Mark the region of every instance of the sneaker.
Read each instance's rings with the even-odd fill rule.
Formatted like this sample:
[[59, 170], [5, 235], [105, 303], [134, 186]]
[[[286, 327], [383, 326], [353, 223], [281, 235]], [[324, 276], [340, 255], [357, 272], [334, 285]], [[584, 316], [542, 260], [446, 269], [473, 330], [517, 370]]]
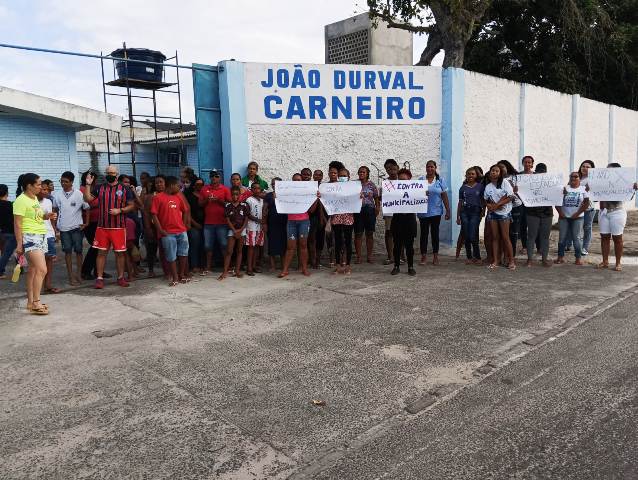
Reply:
[[385, 261], [384, 259], [383, 265], [388, 265], [393, 264], [394, 261], [390, 259], [386, 259]]
[[582, 256], [586, 256], [590, 253], [587, 250], [583, 249], [582, 252]]
[[104, 280], [101, 278], [97, 278], [99, 279], [96, 279], [94, 288], [97, 289], [103, 289], [104, 287]]
[[411, 276], [415, 276], [416, 274], [416, 273], [415, 269], [411, 268], [408, 270], [408, 274]]
[[117, 280], [117, 284], [121, 287], [129, 287], [129, 284], [127, 280], [123, 277], [122, 277]]
[[396, 275], [400, 273], [400, 268], [395, 266], [391, 272], [391, 275]]

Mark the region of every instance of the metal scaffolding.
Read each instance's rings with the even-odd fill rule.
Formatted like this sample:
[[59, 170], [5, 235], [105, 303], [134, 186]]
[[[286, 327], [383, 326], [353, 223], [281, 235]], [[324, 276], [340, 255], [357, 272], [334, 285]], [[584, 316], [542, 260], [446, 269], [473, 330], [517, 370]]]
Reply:
[[[178, 52], [173, 56], [165, 59], [164, 66], [175, 66], [176, 77], [174, 82], [166, 81], [166, 68], [162, 73], [162, 81], [157, 82], [130, 78], [128, 72], [129, 63], [149, 63], [128, 58], [126, 43], [123, 43], [123, 59], [103, 56], [102, 51], [100, 57], [103, 92], [104, 110], [108, 112], [108, 98], [113, 97], [125, 97], [127, 101], [129, 140], [130, 149], [122, 152], [122, 144], [120, 135], [118, 133], [118, 152], [111, 152], [110, 133], [106, 131], [108, 164], [125, 165], [131, 165], [133, 176], [137, 176], [137, 165], [155, 165], [157, 174], [162, 172], [162, 163], [160, 159], [158, 119], [163, 120], [176, 121], [175, 128], [166, 130], [167, 140], [171, 140], [171, 131], [177, 131], [179, 136], [178, 157], [179, 166], [183, 165], [185, 160], [183, 139], [184, 129], [182, 118], [181, 91], [180, 86]], [[155, 161], [137, 161], [136, 156], [135, 122], [142, 118], [147, 119], [151, 118], [154, 131]], [[158, 94], [172, 94], [177, 95], [178, 105], [178, 116], [161, 116], [157, 114]], [[135, 99], [152, 100], [153, 115], [134, 113], [134, 103], [139, 103]], [[106, 80], [104, 61], [105, 57], [113, 60], [112, 80]], [[116, 62], [123, 61], [125, 68], [124, 78], [116, 74]], [[110, 87], [125, 89], [125, 93], [117, 93]], [[130, 156], [130, 160], [121, 162], [122, 156]]]

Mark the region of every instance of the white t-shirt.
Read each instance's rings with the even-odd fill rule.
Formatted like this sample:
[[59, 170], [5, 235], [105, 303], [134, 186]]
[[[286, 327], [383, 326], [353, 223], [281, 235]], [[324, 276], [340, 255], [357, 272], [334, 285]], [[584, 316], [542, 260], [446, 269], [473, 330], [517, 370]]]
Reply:
[[78, 190], [71, 190], [69, 193], [62, 190], [55, 190], [52, 195], [53, 205], [58, 211], [57, 227], [59, 231], [70, 231], [80, 227], [83, 223], [83, 218], [82, 211], [90, 208], [84, 200], [83, 194]]
[[[48, 214], [53, 212], [53, 205], [51, 201], [47, 198], [43, 198], [40, 202], [41, 209], [43, 210], [44, 214]], [[55, 233], [51, 221], [48, 219], [43, 221], [47, 229], [46, 238], [55, 238]]]
[[[584, 186], [582, 185], [576, 188], [573, 188], [569, 186], [565, 187], [566, 192], [563, 199], [562, 211], [565, 216], [569, 218], [576, 213], [584, 201], [586, 199], [590, 197]], [[578, 218], [585, 216], [582, 211]]]
[[[487, 184], [484, 193], [484, 199], [487, 201], [491, 200], [493, 203], [497, 203], [505, 196], [511, 197], [514, 196], [513, 188], [508, 180], [504, 179], [502, 182], [501, 188], [497, 188], [496, 185], [491, 182]], [[499, 215], [505, 215], [510, 213], [512, 209], [512, 202], [508, 202], [497, 210], [493, 212]]]
[[[261, 220], [263, 218], [262, 214], [263, 210], [263, 199], [252, 196], [244, 200], [250, 209], [250, 213], [252, 216]], [[261, 224], [249, 218], [247, 224], [246, 229], [249, 231], [258, 232], [262, 230]]]

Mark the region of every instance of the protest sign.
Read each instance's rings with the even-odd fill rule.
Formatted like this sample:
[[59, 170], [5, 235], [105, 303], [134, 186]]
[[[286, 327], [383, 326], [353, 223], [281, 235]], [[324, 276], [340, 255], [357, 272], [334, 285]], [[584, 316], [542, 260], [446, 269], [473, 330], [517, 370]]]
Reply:
[[634, 194], [633, 186], [635, 181], [635, 168], [597, 168], [589, 169], [587, 179], [589, 188], [590, 201], [627, 201], [631, 199]]
[[425, 180], [384, 180], [382, 183], [382, 205], [383, 215], [389, 216], [395, 213], [426, 213], [428, 200], [426, 194], [428, 188]]
[[275, 202], [278, 213], [287, 214], [298, 214], [307, 212], [317, 198], [318, 184], [314, 181], [275, 181], [275, 194], [276, 192]]
[[319, 189], [321, 196], [321, 201], [328, 215], [348, 213], [359, 213], [362, 205], [361, 193], [362, 187], [361, 182], [357, 181], [342, 182], [324, 183], [319, 185]]
[[551, 173], [540, 173], [538, 174], [522, 174], [516, 176], [516, 184], [518, 187], [518, 195], [526, 207], [559, 206], [563, 204], [563, 191], [565, 184], [563, 174]]

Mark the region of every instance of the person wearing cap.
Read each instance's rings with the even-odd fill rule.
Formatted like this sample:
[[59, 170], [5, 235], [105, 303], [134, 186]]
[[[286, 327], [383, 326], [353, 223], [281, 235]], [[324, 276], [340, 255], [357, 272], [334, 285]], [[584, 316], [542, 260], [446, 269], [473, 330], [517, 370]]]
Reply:
[[200, 193], [199, 199], [199, 203], [204, 209], [204, 244], [206, 255], [206, 267], [201, 273], [202, 277], [206, 275], [212, 270], [213, 264], [213, 257], [222, 258], [226, 249], [228, 228], [225, 215], [225, 204], [230, 201], [230, 190], [221, 183], [221, 173], [216, 169], [212, 169], [210, 173], [210, 184], [203, 187]]

